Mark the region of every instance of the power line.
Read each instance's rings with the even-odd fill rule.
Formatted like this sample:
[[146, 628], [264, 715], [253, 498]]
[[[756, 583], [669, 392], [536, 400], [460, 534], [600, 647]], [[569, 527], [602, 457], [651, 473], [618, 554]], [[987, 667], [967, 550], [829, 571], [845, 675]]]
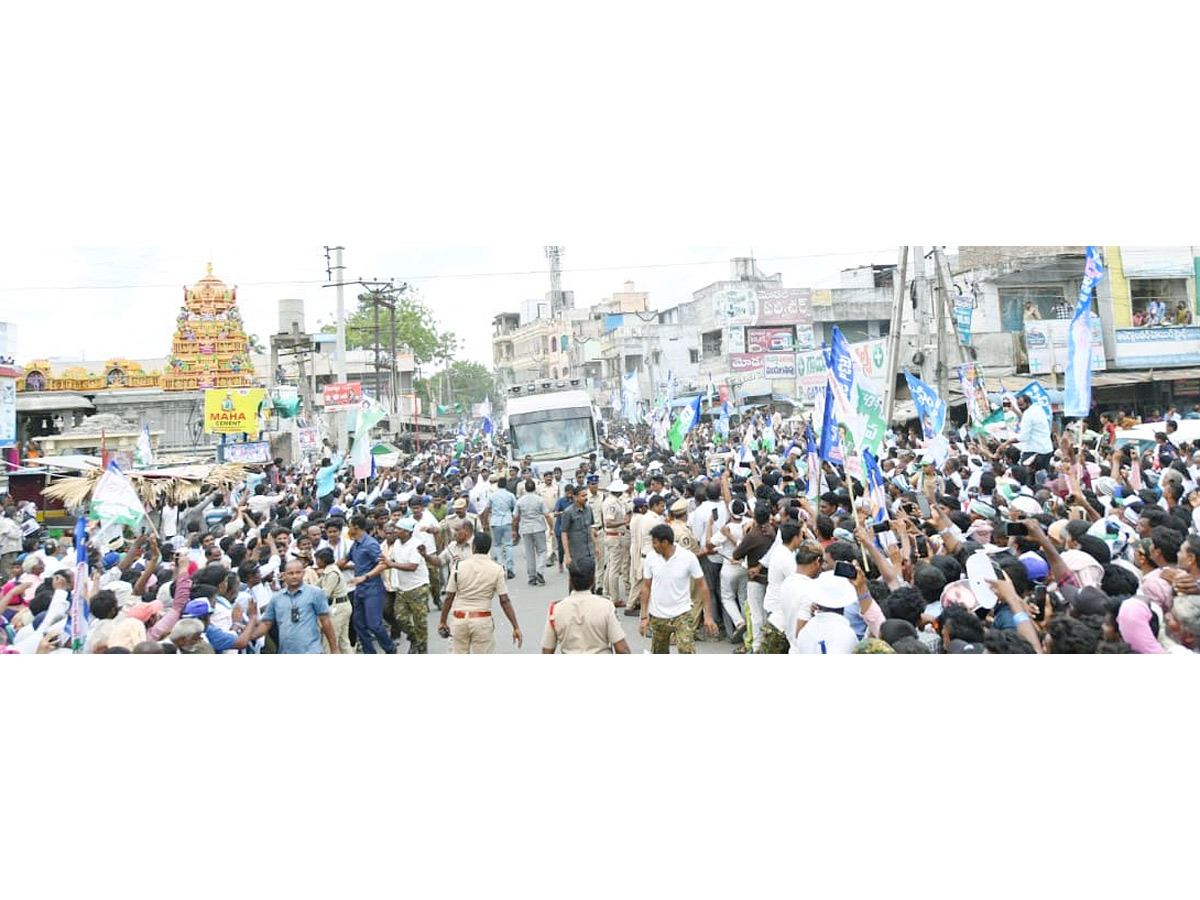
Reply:
[[[116, 284], [66, 285], [62, 286], [44, 285], [0, 287], [0, 293], [60, 291], [152, 290], [177, 289], [181, 287], [179, 283], [141, 284]], [[565, 268], [562, 274], [578, 274], [620, 271], [638, 271], [674, 268], [690, 268], [729, 263], [728, 258], [699, 261]], [[485, 278], [542, 276], [545, 270], [534, 270], [464, 273], [450, 273], [403, 276], [400, 280], [409, 282], [422, 281]], [[756, 262], [786, 262], [849, 256], [864, 256], [890, 252], [895, 248], [884, 248], [869, 250], [854, 250], [841, 252], [756, 258]], [[328, 281], [305, 279], [240, 282], [237, 287], [283, 287], [313, 285], [330, 286]]]

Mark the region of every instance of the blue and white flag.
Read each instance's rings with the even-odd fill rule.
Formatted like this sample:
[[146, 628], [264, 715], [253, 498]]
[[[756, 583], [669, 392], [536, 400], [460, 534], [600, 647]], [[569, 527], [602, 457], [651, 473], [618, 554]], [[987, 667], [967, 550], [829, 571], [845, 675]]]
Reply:
[[666, 401], [665, 405], [669, 408], [675, 399], [676, 380], [674, 370], [669, 370], [666, 386]]
[[805, 437], [807, 464], [807, 480], [806, 495], [809, 500], [814, 502], [819, 498], [821, 491], [821, 466], [816, 441], [811, 425], [806, 424]]
[[1084, 277], [1081, 284], [1077, 304], [1069, 330], [1068, 345], [1068, 362], [1065, 372], [1064, 415], [1071, 417], [1087, 417], [1091, 411], [1092, 336], [1091, 325], [1092, 294], [1096, 285], [1105, 277], [1105, 270], [1097, 247], [1088, 245]]
[[134, 458], [135, 466], [140, 467], [149, 467], [154, 465], [154, 456], [150, 432], [148, 424], [144, 424], [142, 432], [138, 437], [135, 448]]
[[711, 410], [715, 396], [717, 396], [716, 390], [712, 378], [710, 373], [706, 390], [706, 399], [708, 408]]
[[77, 520], [74, 537], [74, 544], [76, 552], [76, 566], [69, 613], [64, 630], [73, 652], [81, 652], [86, 635], [89, 611], [85, 593], [87, 584], [88, 566], [88, 541], [86, 529], [86, 518], [81, 516]]
[[929, 440], [944, 431], [946, 416], [946, 404], [932, 387], [905, 369], [904, 374], [922, 426], [924, 439]]
[[634, 370], [625, 374], [622, 380], [622, 413], [627, 422], [634, 423], [638, 422], [638, 409], [640, 401], [640, 387], [638, 379], [638, 372]]
[[684, 406], [668, 434], [668, 438], [673, 452], [677, 453], [682, 446], [684, 441], [699, 419], [702, 397], [698, 394], [693, 401]]
[[725, 438], [729, 437], [730, 427], [730, 418], [732, 411], [732, 404], [727, 398], [720, 408], [720, 414], [714, 426], [715, 431]]
[[873, 523], [888, 521], [890, 517], [887, 506], [887, 495], [884, 476], [878, 462], [869, 449], [863, 449], [863, 461], [867, 484], [867, 495], [874, 505], [878, 507], [872, 518]]
[[1017, 396], [1025, 395], [1032, 401], [1040, 405], [1046, 415], [1047, 421], [1053, 428], [1053, 413], [1050, 399], [1043, 387], [1038, 382], [1033, 381], [1020, 391]]
[[823, 351], [826, 367], [826, 382], [825, 399], [820, 437], [819, 455], [822, 460], [840, 465], [843, 460], [843, 453], [839, 436], [837, 430], [834, 409], [835, 402], [831, 385], [833, 381], [831, 354], [829, 348], [823, 346]]

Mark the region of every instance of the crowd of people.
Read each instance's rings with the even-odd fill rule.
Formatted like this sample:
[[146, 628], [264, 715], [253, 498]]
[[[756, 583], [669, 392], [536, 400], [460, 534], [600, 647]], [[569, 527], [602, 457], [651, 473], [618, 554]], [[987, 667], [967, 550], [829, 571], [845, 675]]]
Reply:
[[646, 427], [612, 426], [599, 450], [573, 472], [536, 470], [529, 459], [510, 465], [501, 446], [446, 441], [361, 481], [336, 453], [289, 468], [278, 459], [231, 490], [209, 489], [180, 507], [164, 505], [149, 512], [148, 528], [87, 549], [87, 630], [79, 647], [67, 630], [77, 562], [70, 535], [48, 540], [25, 508], [6, 496], [0, 521], [2, 647], [8, 653], [426, 653], [435, 634], [455, 653], [493, 653], [498, 612], [518, 649], [526, 639], [512, 602], [519, 554], [530, 590], [545, 586], [545, 571], [563, 572], [569, 588], [549, 596], [537, 622], [543, 653], [629, 653], [626, 618], [653, 653], [693, 653], [697, 643], [724, 644], [731, 653], [1189, 653], [1200, 647], [1200, 447], [1174, 441], [1166, 427], [1152, 450], [1114, 449], [1111, 416], [1094, 431], [1059, 431], [1036, 404], [1021, 395], [1016, 438], [1003, 441], [961, 428], [939, 455], [913, 432], [889, 432], [880, 464], [885, 486], [875, 490], [828, 461], [810, 481], [805, 441], [766, 414], [747, 425], [766, 438], [746, 449], [739, 428], [726, 436], [701, 423], [677, 454], [661, 447]]

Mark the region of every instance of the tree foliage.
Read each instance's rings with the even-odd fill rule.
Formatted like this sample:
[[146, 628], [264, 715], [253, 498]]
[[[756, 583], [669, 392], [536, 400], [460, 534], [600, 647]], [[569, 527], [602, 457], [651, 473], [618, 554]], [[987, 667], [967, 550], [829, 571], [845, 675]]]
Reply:
[[[410, 288], [398, 297], [396, 304], [396, 343], [398, 348], [409, 347], [418, 365], [433, 362], [450, 363], [458, 349], [459, 341], [453, 331], [441, 331], [432, 312], [419, 295]], [[346, 318], [346, 349], [373, 349], [375, 345], [375, 313], [371, 293], [365, 293], [358, 296], [358, 308]], [[379, 306], [379, 345], [387, 351], [391, 350], [391, 311], [383, 306]], [[331, 324], [321, 328], [324, 333], [335, 333], [336, 327]]]
[[491, 371], [478, 362], [463, 360], [456, 360], [443, 371], [432, 376], [430, 380], [430, 388], [432, 396], [441, 398], [443, 402], [474, 404], [495, 396], [495, 380]]

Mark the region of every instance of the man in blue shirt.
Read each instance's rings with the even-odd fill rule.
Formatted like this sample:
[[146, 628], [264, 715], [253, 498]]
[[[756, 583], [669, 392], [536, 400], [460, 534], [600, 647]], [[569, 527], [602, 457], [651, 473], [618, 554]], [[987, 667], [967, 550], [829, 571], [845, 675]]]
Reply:
[[[283, 654], [321, 654], [323, 650], [321, 638], [322, 632], [329, 643], [331, 653], [338, 653], [337, 640], [330, 617], [330, 609], [326, 596], [320, 588], [303, 583], [304, 565], [300, 559], [292, 558], [287, 561], [283, 576], [285, 589], [273, 595], [258, 627], [247, 626], [243, 633], [252, 635], [249, 640], [265, 635], [274, 623], [278, 625], [278, 653]], [[250, 600], [250, 608], [254, 610], [254, 601]]]
[[[357, 515], [351, 519], [347, 534], [353, 542], [348, 555], [342, 562], [352, 566], [355, 574], [348, 586], [355, 591], [352, 603], [352, 625], [358, 638], [361, 652], [372, 654], [376, 652], [372, 642], [372, 636], [387, 654], [396, 654], [396, 646], [383, 619], [383, 608], [386, 594], [381, 574], [387, 568], [387, 561], [382, 555], [379, 543], [366, 532], [367, 521], [365, 516]], [[342, 563], [341, 568], [350, 567]]]
[[343, 457], [336, 453], [332, 460], [325, 458], [321, 460], [321, 465], [315, 476], [315, 483], [320, 512], [324, 514], [328, 514], [334, 500], [335, 482], [335, 476], [343, 461]]
[[483, 515], [484, 522], [491, 530], [493, 541], [492, 555], [496, 562], [505, 567], [507, 579], [515, 578], [512, 533], [512, 525], [516, 504], [516, 498], [507, 488], [507, 478], [499, 478], [497, 491], [491, 495]]

